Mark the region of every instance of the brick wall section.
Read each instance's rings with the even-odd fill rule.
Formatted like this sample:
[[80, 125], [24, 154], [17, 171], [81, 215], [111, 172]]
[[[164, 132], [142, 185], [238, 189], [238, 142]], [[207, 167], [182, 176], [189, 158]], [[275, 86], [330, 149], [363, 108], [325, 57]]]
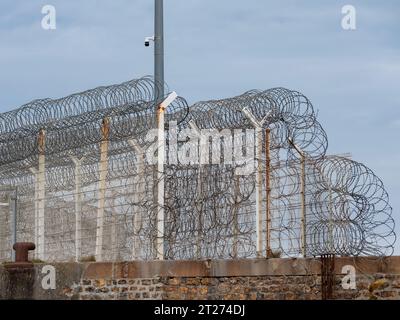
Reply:
[[91, 300], [158, 300], [162, 299], [162, 284], [156, 277], [151, 279], [113, 279], [115, 280], [107, 279], [99, 279], [95, 280], [87, 279], [82, 280], [79, 284], [75, 284], [70, 287], [64, 288], [65, 297], [70, 299]]
[[[42, 290], [41, 285], [41, 270], [43, 264], [35, 264], [31, 270], [23, 271], [28, 275], [24, 278], [20, 277], [18, 271], [0, 266], [0, 299], [72, 299], [91, 300], [98, 299], [157, 300], [161, 299], [170, 300], [190, 299], [203, 300], [233, 300], [277, 299], [292, 300], [312, 300], [321, 299], [320, 261], [316, 259], [253, 259], [255, 260], [205, 261], [162, 261], [115, 263], [84, 263], [52, 264], [56, 269], [57, 286], [55, 290]], [[364, 258], [337, 258], [335, 263], [336, 281], [334, 292], [334, 299], [400, 299], [400, 257], [391, 257], [386, 259]], [[343, 276], [341, 272], [343, 265], [354, 265], [357, 272], [357, 290], [344, 290], [341, 285]]]
[[[321, 279], [317, 274], [308, 276], [274, 276], [252, 277], [220, 277], [216, 278], [206, 277], [187, 278], [183, 277], [169, 277], [146, 279], [82, 280], [80, 284], [64, 289], [65, 297], [69, 299], [94, 300], [162, 300], [287, 300], [321, 300]], [[334, 293], [334, 299], [400, 299], [400, 275], [396, 276], [381, 274], [376, 274], [372, 276], [358, 276], [357, 281], [357, 290], [344, 290], [341, 285], [341, 277], [337, 275]]]

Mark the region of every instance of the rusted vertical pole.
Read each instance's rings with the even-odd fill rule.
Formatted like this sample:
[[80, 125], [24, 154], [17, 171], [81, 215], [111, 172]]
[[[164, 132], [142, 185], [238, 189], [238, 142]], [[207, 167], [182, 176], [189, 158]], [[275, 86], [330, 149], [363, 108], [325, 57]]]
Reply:
[[266, 154], [266, 209], [266, 257], [270, 257], [272, 255], [271, 246], [271, 194], [270, 175], [271, 169], [270, 146], [270, 129], [267, 128], [265, 132], [265, 136], [266, 144], [265, 142]]
[[38, 199], [37, 197], [38, 205], [38, 237], [37, 241], [38, 253], [38, 258], [41, 260], [45, 260], [45, 229], [44, 231], [45, 223], [45, 212], [44, 214], [45, 206], [45, 132], [44, 128], [39, 130], [38, 141], [39, 156], [38, 179]]
[[[30, 168], [31, 173], [33, 174], [35, 178], [34, 191], [34, 221], [33, 226], [34, 230], [33, 238], [34, 236], [34, 242], [37, 246], [38, 242], [38, 226], [39, 222], [38, 215], [38, 171], [36, 168], [32, 167], [33, 168]], [[35, 258], [38, 258], [38, 253], [36, 250], [34, 253]]]
[[97, 216], [96, 243], [95, 253], [96, 261], [102, 261], [103, 240], [104, 220], [105, 194], [106, 196], [106, 180], [108, 168], [108, 156], [109, 136], [110, 126], [108, 118], [104, 118], [102, 124], [101, 130], [102, 138], [100, 146], [100, 154], [99, 177], [98, 203]]
[[302, 249], [302, 253], [303, 257], [306, 257], [306, 250], [307, 246], [306, 241], [306, 194], [305, 189], [306, 185], [305, 166], [305, 156], [303, 152], [301, 152], [301, 229]]
[[258, 256], [262, 256], [262, 215], [262, 132], [261, 127], [256, 127], [256, 155], [257, 159], [256, 180], [256, 231], [257, 237], [256, 250]]

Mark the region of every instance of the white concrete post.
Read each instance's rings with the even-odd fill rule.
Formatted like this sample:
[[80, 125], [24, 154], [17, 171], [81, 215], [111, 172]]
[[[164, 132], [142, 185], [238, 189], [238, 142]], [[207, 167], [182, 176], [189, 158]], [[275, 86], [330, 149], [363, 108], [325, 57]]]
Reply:
[[45, 206], [45, 189], [46, 185], [45, 168], [45, 129], [40, 129], [38, 135], [38, 169], [31, 168], [31, 172], [35, 174], [35, 241], [36, 249], [35, 254], [36, 258], [45, 261], [45, 212], [44, 214]]
[[98, 196], [97, 217], [96, 240], [96, 244], [95, 253], [96, 261], [102, 261], [103, 241], [104, 219], [104, 213], [106, 190], [106, 182], [108, 167], [108, 157], [109, 135], [109, 121], [106, 117], [103, 121], [101, 130], [102, 132], [102, 140], [100, 146], [100, 152], [99, 175]]
[[263, 243], [262, 238], [262, 183], [263, 179], [262, 174], [262, 152], [263, 144], [262, 131], [262, 127], [269, 115], [267, 114], [265, 118], [259, 122], [247, 107], [242, 110], [243, 114], [247, 117], [255, 128], [256, 150], [255, 149], [256, 155], [257, 164], [256, 171], [256, 182], [255, 186], [256, 198], [256, 246], [257, 256], [261, 257], [263, 255], [262, 244]]
[[81, 183], [81, 179], [82, 171], [81, 169], [84, 158], [79, 159], [71, 155], [71, 159], [75, 166], [75, 262], [79, 262], [82, 252], [82, 236], [81, 232], [82, 228], [81, 224], [82, 214], [82, 200]]
[[165, 111], [170, 104], [177, 98], [177, 94], [173, 91], [160, 105], [157, 112], [158, 136], [158, 157], [157, 162], [158, 166], [157, 175], [158, 186], [157, 191], [158, 212], [157, 215], [157, 240], [156, 247], [157, 259], [162, 260], [164, 259], [164, 236], [165, 214], [164, 210], [165, 184], [164, 170], [165, 158]]

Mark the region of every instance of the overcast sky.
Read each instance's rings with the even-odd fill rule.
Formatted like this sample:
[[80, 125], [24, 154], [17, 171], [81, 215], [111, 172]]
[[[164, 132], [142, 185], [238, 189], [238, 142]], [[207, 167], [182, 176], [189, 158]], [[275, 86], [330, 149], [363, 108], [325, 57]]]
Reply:
[[[167, 84], [191, 103], [204, 99], [230, 97], [251, 89], [264, 89], [281, 86], [300, 91], [308, 97], [319, 112], [319, 120], [328, 134], [330, 154], [350, 152], [354, 159], [367, 165], [382, 179], [389, 193], [397, 225], [397, 233], [400, 234], [400, 152], [399, 148], [400, 128], [400, 1], [336, 0], [325, 1], [211, 0], [165, 0], [166, 69], [165, 73]], [[153, 73], [152, 48], [143, 47], [144, 37], [153, 35], [153, 0], [75, 1], [1, 0], [0, 5], [0, 112], [11, 110], [35, 98], [56, 98], [97, 86], [117, 83]], [[54, 5], [57, 11], [57, 29], [48, 31], [41, 29], [41, 8], [47, 4]], [[347, 32], [341, 28], [342, 6], [352, 4], [357, 10], [357, 30]]]

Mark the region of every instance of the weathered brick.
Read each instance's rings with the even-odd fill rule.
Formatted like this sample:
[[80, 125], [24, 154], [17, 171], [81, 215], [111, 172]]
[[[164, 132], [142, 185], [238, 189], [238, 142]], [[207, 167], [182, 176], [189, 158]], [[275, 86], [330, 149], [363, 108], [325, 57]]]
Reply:
[[188, 278], [186, 279], [186, 283], [187, 285], [191, 285], [195, 286], [200, 285], [200, 279], [198, 278]]
[[97, 279], [99, 280], [95, 280], [93, 284], [96, 288], [103, 287], [106, 285], [106, 281], [103, 279]]
[[142, 296], [144, 299], [149, 299], [150, 298], [150, 294], [148, 292], [144, 292], [143, 291]]
[[168, 285], [179, 285], [181, 282], [182, 281], [178, 278], [170, 278], [168, 283], [170, 284]]
[[87, 292], [94, 292], [95, 288], [92, 286], [87, 286], [89, 287], [85, 287], [84, 291]]

